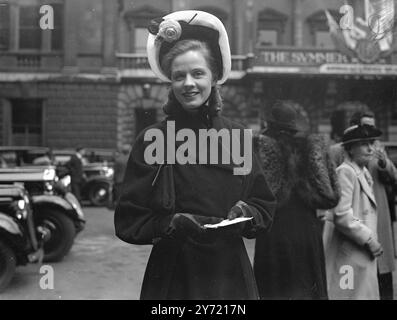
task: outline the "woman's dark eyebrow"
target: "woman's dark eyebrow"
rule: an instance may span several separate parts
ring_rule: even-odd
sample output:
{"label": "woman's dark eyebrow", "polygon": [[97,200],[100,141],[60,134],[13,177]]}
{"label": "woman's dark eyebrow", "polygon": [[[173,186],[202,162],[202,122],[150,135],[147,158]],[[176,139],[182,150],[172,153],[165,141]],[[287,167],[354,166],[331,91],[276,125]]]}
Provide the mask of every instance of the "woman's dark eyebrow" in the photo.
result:
{"label": "woman's dark eyebrow", "polygon": [[205,72],[205,68],[200,67],[196,67],[198,68],[195,68],[191,71],[195,72],[196,71],[201,71]]}
{"label": "woman's dark eyebrow", "polygon": [[184,74],[184,72],[180,70],[177,70],[172,72],[171,73],[172,76],[183,74]]}

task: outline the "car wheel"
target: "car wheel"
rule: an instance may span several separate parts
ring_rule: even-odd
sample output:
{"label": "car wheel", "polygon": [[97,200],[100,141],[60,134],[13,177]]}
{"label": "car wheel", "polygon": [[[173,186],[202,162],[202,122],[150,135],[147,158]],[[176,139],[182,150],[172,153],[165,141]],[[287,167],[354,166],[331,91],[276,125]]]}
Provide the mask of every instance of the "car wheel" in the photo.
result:
{"label": "car wheel", "polygon": [[89,200],[93,206],[106,206],[108,202],[110,187],[109,189],[109,184],[105,183],[97,183],[93,185],[92,185],[88,193]]}
{"label": "car wheel", "polygon": [[35,214],[35,224],[44,228],[49,231],[49,235],[44,242],[44,262],[54,262],[61,261],[65,255],[69,252],[73,244],[76,233],[76,230],[72,220],[61,211],[57,209],[43,209],[36,213]]}
{"label": "car wheel", "polygon": [[12,279],[15,272],[16,266],[16,259],[15,255],[13,251],[9,246],[4,243],[0,241],[0,292],[4,291]]}

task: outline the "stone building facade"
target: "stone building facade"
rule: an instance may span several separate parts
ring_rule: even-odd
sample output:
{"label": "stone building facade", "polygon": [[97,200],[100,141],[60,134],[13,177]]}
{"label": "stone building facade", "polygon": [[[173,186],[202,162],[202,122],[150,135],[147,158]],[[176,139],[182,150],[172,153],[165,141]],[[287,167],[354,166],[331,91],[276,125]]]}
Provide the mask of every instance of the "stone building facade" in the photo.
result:
{"label": "stone building facade", "polygon": [[[345,1],[333,0],[113,0],[0,0],[0,144],[5,145],[47,145],[53,147],[71,147],[80,144],[92,147],[115,148],[125,143],[132,143],[140,130],[163,117],[162,107],[168,95],[167,85],[159,82],[149,68],[145,53],[148,20],[181,9],[201,9],[217,15],[224,23],[229,34],[233,58],[231,78],[222,87],[226,115],[254,129],[258,129],[268,109],[276,99],[291,99],[300,105],[309,117],[311,130],[329,135],[331,131],[330,116],[344,103],[353,101],[365,104],[376,112],[378,123],[386,133],[385,139],[397,138],[396,56],[393,51],[368,63],[340,51],[332,42],[324,9],[338,22],[342,17],[339,10]],[[44,5],[51,5],[54,11],[54,29],[44,30],[40,28],[40,8]],[[364,1],[350,0],[356,18],[364,15]]]}

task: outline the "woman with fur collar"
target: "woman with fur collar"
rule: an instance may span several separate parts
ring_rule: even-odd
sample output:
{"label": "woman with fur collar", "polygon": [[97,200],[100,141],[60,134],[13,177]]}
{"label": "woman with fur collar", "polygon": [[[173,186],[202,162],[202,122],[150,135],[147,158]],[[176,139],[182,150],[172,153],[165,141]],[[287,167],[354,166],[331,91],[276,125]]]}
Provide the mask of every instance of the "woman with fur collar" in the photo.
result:
{"label": "woman with fur collar", "polygon": [[268,130],[259,138],[258,145],[259,153],[266,179],[271,190],[275,194],[277,201],[277,206],[271,232],[257,236],[254,261],[254,270],[261,299],[327,299],[326,277],[322,238],[322,223],[316,214],[316,210],[333,208],[338,202],[339,195],[337,181],[333,166],[327,152],[327,147],[323,139],[316,135],[302,135],[298,137],[297,112],[293,103],[289,101],[279,101],[273,106],[268,123]]}

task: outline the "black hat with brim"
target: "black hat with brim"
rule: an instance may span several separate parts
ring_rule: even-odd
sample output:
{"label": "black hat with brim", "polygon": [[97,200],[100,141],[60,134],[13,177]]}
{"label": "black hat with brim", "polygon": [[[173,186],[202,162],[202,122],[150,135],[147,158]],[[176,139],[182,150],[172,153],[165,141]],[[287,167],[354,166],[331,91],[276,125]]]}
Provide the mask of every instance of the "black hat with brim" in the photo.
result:
{"label": "black hat with brim", "polygon": [[374,126],[365,124],[361,125],[357,125],[347,128],[344,133],[342,139],[342,144],[345,145],[356,142],[363,141],[374,140],[378,138],[382,135],[382,131]]}
{"label": "black hat with brim", "polygon": [[290,104],[286,102],[278,101],[272,108],[267,120],[268,122],[278,129],[285,130],[298,133],[299,129],[297,125],[297,121],[298,115],[296,109]]}

